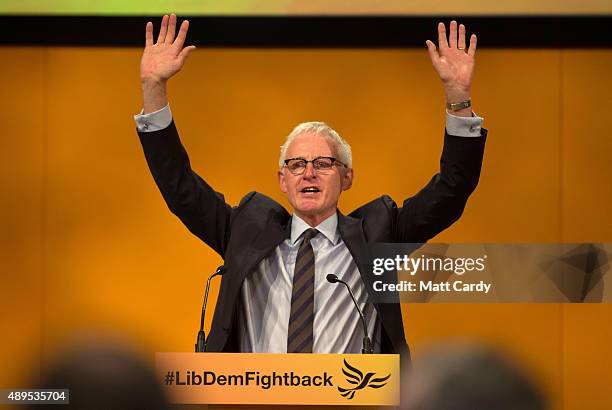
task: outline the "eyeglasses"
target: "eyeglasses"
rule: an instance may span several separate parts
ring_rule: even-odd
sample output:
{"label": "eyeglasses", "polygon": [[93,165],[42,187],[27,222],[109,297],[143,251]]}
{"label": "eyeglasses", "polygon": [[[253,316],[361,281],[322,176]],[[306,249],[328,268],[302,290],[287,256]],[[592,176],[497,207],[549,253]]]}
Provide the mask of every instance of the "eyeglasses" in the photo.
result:
{"label": "eyeglasses", "polygon": [[325,174],[330,173],[334,165],[338,164],[345,167],[347,166],[333,157],[325,157],[321,156],[313,159],[314,160],[308,160],[301,158],[293,158],[284,160],[285,167],[294,175],[300,175],[304,173],[306,169],[308,163],[312,163],[314,170],[318,173]]}

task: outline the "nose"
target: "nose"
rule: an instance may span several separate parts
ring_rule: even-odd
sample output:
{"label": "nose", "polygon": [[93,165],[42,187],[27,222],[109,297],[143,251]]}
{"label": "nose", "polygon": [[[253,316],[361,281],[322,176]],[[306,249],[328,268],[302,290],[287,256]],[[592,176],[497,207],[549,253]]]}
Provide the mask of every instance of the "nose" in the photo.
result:
{"label": "nose", "polygon": [[310,162],[306,164],[306,167],[304,171],[303,177],[308,179],[317,177],[316,176],[316,172],[312,163]]}

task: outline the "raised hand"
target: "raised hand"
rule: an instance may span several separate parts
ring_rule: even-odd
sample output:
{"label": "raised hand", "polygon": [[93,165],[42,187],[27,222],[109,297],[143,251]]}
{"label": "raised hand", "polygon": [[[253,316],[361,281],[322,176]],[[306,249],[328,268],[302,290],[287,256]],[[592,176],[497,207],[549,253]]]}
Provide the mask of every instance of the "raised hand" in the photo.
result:
{"label": "raised hand", "polygon": [[170,16],[164,15],[162,21],[160,31],[156,43],[153,42],[153,24],[149,21],[146,26],[146,37],[145,48],[142,56],[140,68],[141,80],[149,79],[157,81],[166,81],[181,69],[190,53],[196,46],[183,47],[186,37],[189,25],[187,20],[183,21],[181,25],[178,33],[175,37],[177,19],[176,15],[172,14]]}
{"label": "raised hand", "polygon": [[176,23],[176,15],[163,15],[160,31],[156,43],[153,42],[153,24],[149,21],[146,26],[146,35],[145,48],[141,59],[140,70],[141,83],[143,94],[143,108],[145,115],[163,108],[168,103],[166,88],[167,80],[180,71],[190,53],[194,50],[195,46],[183,47],[189,26],[188,20],[184,20],[175,39]]}
{"label": "raised hand", "polygon": [[475,34],[471,34],[469,48],[466,48],[466,30],[464,25],[460,24],[457,31],[457,21],[451,21],[450,26],[450,33],[447,41],[446,29],[444,23],[440,22],[438,25],[438,50],[432,41],[428,40],[426,42],[431,60],[434,67],[443,82],[447,101],[447,103],[455,103],[464,101],[470,98],[470,91],[474,72],[477,38]]}

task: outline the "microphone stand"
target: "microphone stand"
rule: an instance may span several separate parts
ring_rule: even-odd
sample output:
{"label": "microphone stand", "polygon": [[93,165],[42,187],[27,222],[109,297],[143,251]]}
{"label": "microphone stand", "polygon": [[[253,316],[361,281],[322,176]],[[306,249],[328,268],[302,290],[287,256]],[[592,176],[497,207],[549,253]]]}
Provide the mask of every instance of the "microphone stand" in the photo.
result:
{"label": "microphone stand", "polygon": [[361,319],[364,331],[364,335],[362,343],[362,354],[373,354],[373,347],[372,342],[368,335],[367,324],[363,313],[359,306],[349,285],[344,281],[340,279],[334,274],[327,274],[326,279],[331,283],[341,283],[345,285],[358,312]]}
{"label": "microphone stand", "polygon": [[206,285],[202,308],[200,327],[197,337],[197,341],[195,345],[195,352],[205,352],[207,348],[207,341],[206,336],[204,330],[204,322],[210,283],[213,278],[224,274],[226,270],[225,266],[221,264],[216,270],[207,280]]}

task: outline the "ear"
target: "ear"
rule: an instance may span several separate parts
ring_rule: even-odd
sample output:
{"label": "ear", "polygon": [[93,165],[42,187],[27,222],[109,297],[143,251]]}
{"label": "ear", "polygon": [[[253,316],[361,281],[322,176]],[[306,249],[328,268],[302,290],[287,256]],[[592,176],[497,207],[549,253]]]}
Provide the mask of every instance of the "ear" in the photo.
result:
{"label": "ear", "polygon": [[286,182],[286,178],[284,173],[283,170],[279,170],[278,173],[279,182],[279,186],[281,191],[286,194],[288,190],[287,187]]}
{"label": "ear", "polygon": [[354,176],[354,172],[352,168],[347,170],[344,174],[342,178],[342,190],[345,191],[351,188],[353,181]]}

